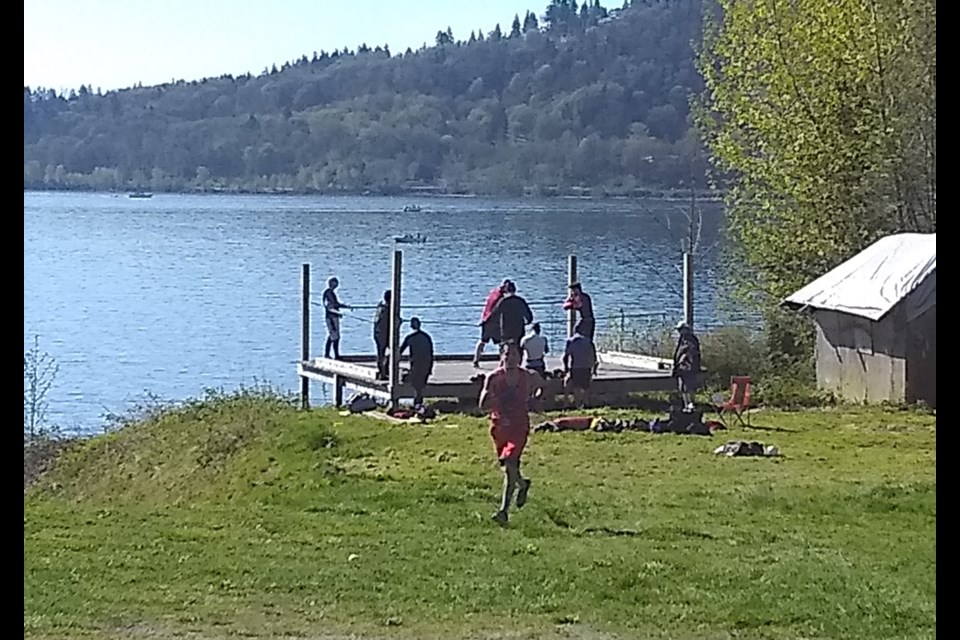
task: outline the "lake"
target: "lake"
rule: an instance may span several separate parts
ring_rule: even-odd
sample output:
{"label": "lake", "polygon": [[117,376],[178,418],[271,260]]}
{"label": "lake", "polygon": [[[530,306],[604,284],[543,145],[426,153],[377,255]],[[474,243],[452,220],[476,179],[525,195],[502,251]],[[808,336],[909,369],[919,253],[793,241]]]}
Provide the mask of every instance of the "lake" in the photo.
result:
{"label": "lake", "polygon": [[[667,328],[682,316],[681,237],[685,231],[685,202],[615,200],[292,196],[158,194],[147,200],[112,194],[24,192],[24,348],[38,335],[41,349],[55,358],[60,370],[48,396],[50,421],[69,431],[87,433],[99,430],[105,412],[121,412],[147,393],[174,400],[200,395],[206,387],[231,388],[260,381],[294,391],[300,346],[301,263],[311,263],[313,300],[319,302],[328,276],[339,276],[341,301],[371,308],[390,285],[392,249],[402,248],[404,317],[419,315],[440,352],[471,352],[478,336],[476,324],[486,293],[506,276],[515,280],[553,343],[559,345],[566,332],[560,302],[566,294],[567,255],[578,255],[580,280],[594,299],[601,334],[607,324]],[[722,205],[705,202],[695,289],[697,322],[702,328],[720,321],[718,268],[722,253]],[[372,352],[372,308],[353,311],[343,322],[343,353]],[[321,309],[313,307],[313,353],[321,356],[325,335]],[[394,245],[394,235],[425,234],[427,243]],[[329,399],[330,391],[317,384],[312,399]],[[419,213],[402,212],[409,202],[422,206]]]}

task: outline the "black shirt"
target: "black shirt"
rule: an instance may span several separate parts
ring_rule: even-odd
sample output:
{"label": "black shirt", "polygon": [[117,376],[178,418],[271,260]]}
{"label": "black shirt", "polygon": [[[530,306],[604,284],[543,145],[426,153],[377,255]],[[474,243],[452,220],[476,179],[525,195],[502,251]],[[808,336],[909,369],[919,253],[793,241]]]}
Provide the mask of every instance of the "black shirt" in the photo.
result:
{"label": "black shirt", "polygon": [[400,353],[403,354],[409,347],[411,369],[432,371],[433,359],[434,354],[433,349],[433,343],[431,337],[420,329],[407,335],[400,346]]}
{"label": "black shirt", "polygon": [[374,323],[374,337],[387,342],[390,332],[390,320],[389,316],[390,306],[387,302],[380,302],[377,307]]}
{"label": "black shirt", "polygon": [[329,288],[323,292],[322,298],[326,313],[327,318],[336,318],[341,316],[340,312],[341,304],[338,299],[334,290]]}
{"label": "black shirt", "polygon": [[511,339],[519,341],[525,333],[525,326],[533,322],[533,314],[528,304],[521,296],[513,294],[504,296],[496,305],[491,314],[491,319],[499,325],[502,339],[507,340]]}

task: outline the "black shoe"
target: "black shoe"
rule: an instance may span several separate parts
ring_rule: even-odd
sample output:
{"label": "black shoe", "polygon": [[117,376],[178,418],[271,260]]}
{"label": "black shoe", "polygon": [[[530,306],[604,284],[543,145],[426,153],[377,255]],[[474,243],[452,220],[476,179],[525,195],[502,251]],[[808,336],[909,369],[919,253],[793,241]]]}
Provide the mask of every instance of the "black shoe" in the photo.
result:
{"label": "black shoe", "polygon": [[532,484],[531,479],[524,479],[518,491],[516,499],[516,505],[518,509],[522,508],[526,504],[528,497],[528,493]]}

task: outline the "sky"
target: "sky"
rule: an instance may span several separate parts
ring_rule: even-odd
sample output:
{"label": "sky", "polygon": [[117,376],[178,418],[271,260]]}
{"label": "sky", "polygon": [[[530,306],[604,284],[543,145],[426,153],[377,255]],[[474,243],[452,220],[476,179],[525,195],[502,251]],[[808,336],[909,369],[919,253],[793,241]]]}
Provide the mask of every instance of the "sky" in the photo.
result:
{"label": "sky", "polygon": [[24,1],[24,85],[62,90],[88,85],[105,91],[133,86],[140,81],[146,86],[183,79],[188,81],[225,74],[260,73],[264,68],[319,51],[388,44],[393,53],[433,44],[437,31],[451,27],[455,39],[467,39],[471,30],[491,31],[497,23],[508,32],[515,13],[522,19],[528,9],[542,16],[548,0],[31,0]]}

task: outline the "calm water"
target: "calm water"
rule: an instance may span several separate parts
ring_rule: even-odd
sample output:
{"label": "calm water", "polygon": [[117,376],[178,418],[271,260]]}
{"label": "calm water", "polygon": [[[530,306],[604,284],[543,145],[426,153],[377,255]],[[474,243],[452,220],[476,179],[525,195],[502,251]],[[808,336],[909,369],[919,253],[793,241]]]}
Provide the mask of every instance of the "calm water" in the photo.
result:
{"label": "calm water", "polygon": [[[593,295],[598,316],[629,316],[657,311],[665,317],[634,321],[665,326],[676,321],[682,310],[679,237],[683,226],[682,203],[609,201],[458,198],[420,198],[421,213],[402,213],[410,198],[362,197],[202,196],[156,195],[147,201],[107,194],[24,193],[24,346],[39,335],[41,348],[56,358],[61,370],[49,396],[51,420],[68,430],[98,430],[104,413],[121,411],[148,392],[170,400],[196,396],[209,387],[234,387],[262,380],[289,389],[296,388],[295,362],[300,352],[300,263],[312,264],[313,299],[318,302],[328,276],[339,276],[341,300],[356,305],[374,305],[390,282],[392,236],[418,232],[429,236],[426,245],[404,245],[404,303],[473,305],[462,309],[405,309],[404,316],[419,315],[442,352],[471,352],[477,336],[478,309],[490,288],[506,276],[515,279],[528,301],[560,301],[565,294],[567,254],[577,253],[585,289]],[[704,223],[696,286],[697,323],[709,324],[717,319],[714,273],[720,253],[721,207],[703,205]],[[362,308],[343,321],[343,352],[372,352],[371,310]],[[558,305],[538,305],[533,308],[549,335],[561,339],[564,317]],[[325,337],[320,310],[314,306],[313,353],[320,355]],[[321,400],[328,391],[318,384],[313,396]]]}

